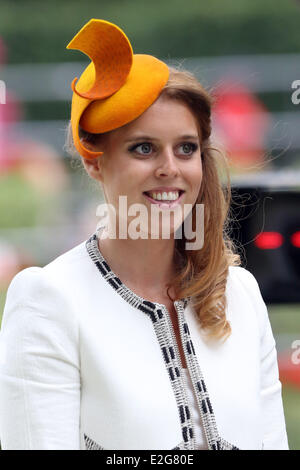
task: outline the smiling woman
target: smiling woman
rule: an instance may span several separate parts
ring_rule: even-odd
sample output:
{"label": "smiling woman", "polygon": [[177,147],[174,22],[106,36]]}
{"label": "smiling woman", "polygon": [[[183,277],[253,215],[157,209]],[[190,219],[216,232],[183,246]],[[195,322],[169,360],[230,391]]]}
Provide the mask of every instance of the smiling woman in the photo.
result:
{"label": "smiling woman", "polygon": [[[83,159],[83,164],[90,176],[100,182],[106,200],[118,211],[119,195],[126,195],[130,205],[134,203],[154,203],[158,201],[168,201],[158,203],[160,208],[172,208],[192,204],[192,225],[196,228],[196,204],[204,204],[204,224],[201,228],[204,232],[205,243],[201,251],[186,250],[186,239],[184,235],[171,244],[170,240],[160,243],[162,253],[169,249],[169,260],[174,249],[181,261],[173,267],[169,284],[177,293],[176,298],[192,296],[197,315],[207,336],[220,338],[230,334],[230,325],[225,316],[226,303],[225,292],[228,265],[240,265],[240,259],[228,234],[230,228],[229,223],[230,191],[228,170],[226,188],[223,190],[219,175],[220,166],[227,171],[226,161],[222,153],[213,148],[209,139],[211,132],[211,122],[210,118],[212,98],[191,73],[170,68],[168,81],[162,90],[158,99],[139,117],[118,129],[99,134],[89,133],[80,128],[79,132],[81,140],[89,149],[96,151],[103,150],[103,155],[98,160]],[[165,277],[169,277],[171,273],[164,274],[161,267],[159,276],[155,273],[154,278],[145,280],[145,298],[153,297],[157,299],[163,295],[165,300],[169,298],[162,290],[161,286]],[[124,271],[119,265],[118,274],[129,283],[128,262],[124,254],[118,258],[118,263],[124,264]],[[79,155],[74,146],[70,124],[67,137],[66,148],[71,155]],[[134,265],[131,270],[132,282],[138,290],[137,282],[142,266],[134,273]],[[135,239],[131,251],[136,252],[138,243]],[[174,203],[168,200],[168,195],[171,191],[171,199],[178,194]],[[141,251],[143,252],[145,243],[141,240]],[[113,263],[107,251],[105,257]],[[130,223],[130,217],[126,214],[128,227]],[[161,262],[161,254],[157,254],[157,260]],[[152,240],[152,246],[157,246],[156,242]],[[149,255],[153,264],[153,253]],[[132,260],[132,254],[127,251],[128,255]],[[102,251],[106,250],[102,242]],[[169,230],[174,233],[174,227]],[[113,249],[115,253],[117,242]]]}
{"label": "smiling woman", "polygon": [[[67,146],[72,154],[79,155],[89,176],[100,183],[107,205],[106,225],[97,228],[90,238],[41,268],[30,267],[17,274],[9,287],[4,313],[0,341],[2,363],[0,367],[0,433],[3,449],[180,449],[185,450],[288,449],[278,370],[276,349],[266,307],[255,279],[250,272],[239,266],[240,259],[228,234],[229,223],[230,185],[223,187],[219,177],[219,167],[227,161],[210,143],[212,98],[191,73],[171,68],[152,56],[133,54],[129,40],[117,26],[102,20],[91,19],[67,46],[85,52],[92,60],[79,79],[74,79],[71,116]],[[137,209],[141,212],[140,231],[131,236]],[[196,239],[200,235],[204,236],[201,248],[186,241]],[[155,218],[156,229],[154,237],[152,223]],[[129,208],[124,210],[124,197]]]}

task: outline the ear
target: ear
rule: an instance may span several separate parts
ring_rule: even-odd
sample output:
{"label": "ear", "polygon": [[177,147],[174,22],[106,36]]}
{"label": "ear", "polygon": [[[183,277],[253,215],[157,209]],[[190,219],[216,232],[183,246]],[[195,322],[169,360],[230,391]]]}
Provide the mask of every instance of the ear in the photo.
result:
{"label": "ear", "polygon": [[102,169],[100,161],[101,160],[101,156],[92,160],[91,160],[84,158],[83,159],[83,164],[86,171],[90,177],[94,179],[102,182],[103,180],[102,173]]}
{"label": "ear", "polygon": [[[102,165],[101,158],[104,156],[98,156],[100,157],[94,159],[90,159],[82,158],[83,164],[86,171],[90,177],[98,181],[103,181],[102,169]],[[94,146],[90,143],[83,140],[83,145],[89,149],[90,150],[95,150]]]}

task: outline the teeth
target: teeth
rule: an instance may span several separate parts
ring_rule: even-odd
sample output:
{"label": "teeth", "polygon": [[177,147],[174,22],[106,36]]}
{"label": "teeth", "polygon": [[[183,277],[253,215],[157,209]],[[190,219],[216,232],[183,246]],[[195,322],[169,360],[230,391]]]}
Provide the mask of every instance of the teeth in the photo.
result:
{"label": "teeth", "polygon": [[177,191],[173,192],[169,192],[157,193],[154,192],[150,193],[150,195],[153,199],[158,200],[166,200],[171,201],[169,200],[174,200],[178,199],[179,195],[179,192]]}

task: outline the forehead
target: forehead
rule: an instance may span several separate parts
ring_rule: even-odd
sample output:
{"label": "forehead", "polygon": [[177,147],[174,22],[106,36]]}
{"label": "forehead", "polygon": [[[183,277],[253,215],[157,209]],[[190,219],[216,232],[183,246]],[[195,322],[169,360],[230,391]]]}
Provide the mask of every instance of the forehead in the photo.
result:
{"label": "forehead", "polygon": [[160,97],[140,116],[138,118],[124,126],[111,132],[111,137],[118,138],[127,138],[132,135],[145,134],[149,135],[154,134],[158,137],[170,136],[190,133],[192,132],[198,134],[198,123],[194,115],[188,106],[181,101],[164,97]]}

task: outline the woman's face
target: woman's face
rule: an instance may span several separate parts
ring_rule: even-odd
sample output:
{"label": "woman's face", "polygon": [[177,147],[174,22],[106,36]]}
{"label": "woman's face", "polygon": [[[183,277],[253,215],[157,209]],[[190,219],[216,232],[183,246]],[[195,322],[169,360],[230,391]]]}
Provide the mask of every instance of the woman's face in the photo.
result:
{"label": "woman's face", "polygon": [[[202,178],[202,169],[200,139],[197,121],[187,105],[181,102],[164,97],[160,97],[157,101],[135,120],[126,125],[107,134],[104,141],[98,146],[104,153],[97,162],[84,161],[85,167],[90,176],[102,182],[106,203],[114,205],[117,217],[125,217],[124,210],[119,207],[119,196],[127,196],[127,210],[135,203],[141,204],[145,209],[150,222],[151,210],[171,211],[179,213],[180,223],[171,223],[171,234],[184,221],[183,208],[185,204],[194,205],[200,189]],[[135,218],[127,213],[127,219],[128,223]],[[150,223],[146,231],[150,232]],[[98,148],[96,143],[93,148]]]}

